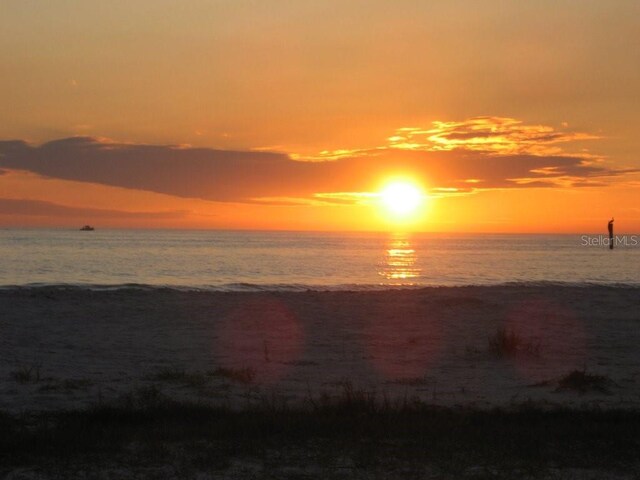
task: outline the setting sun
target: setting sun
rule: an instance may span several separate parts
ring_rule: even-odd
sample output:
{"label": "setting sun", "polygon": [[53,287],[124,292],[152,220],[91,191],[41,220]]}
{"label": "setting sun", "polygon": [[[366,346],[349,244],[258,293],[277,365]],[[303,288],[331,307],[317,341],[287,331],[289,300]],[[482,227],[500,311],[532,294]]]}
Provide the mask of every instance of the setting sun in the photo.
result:
{"label": "setting sun", "polygon": [[418,207],[424,202],[424,195],[418,187],[410,182],[402,181],[396,181],[385,186],[380,193],[381,202],[388,211],[398,216],[405,216],[415,212]]}
{"label": "setting sun", "polygon": [[640,0],[579,1],[431,0],[178,1],[0,0],[0,139],[0,427],[1,478],[160,477],[235,478],[248,476],[346,478],[416,476],[640,479],[640,134]]}

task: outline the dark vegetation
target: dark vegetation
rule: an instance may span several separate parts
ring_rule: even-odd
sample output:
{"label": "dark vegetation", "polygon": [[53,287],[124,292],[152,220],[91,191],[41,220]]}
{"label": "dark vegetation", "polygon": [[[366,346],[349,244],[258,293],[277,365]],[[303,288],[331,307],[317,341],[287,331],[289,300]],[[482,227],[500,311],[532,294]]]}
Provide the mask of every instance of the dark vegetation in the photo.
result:
{"label": "dark vegetation", "polygon": [[249,367],[237,368],[228,368],[220,367],[208,373],[209,376],[222,377],[238,383],[247,384],[252,383],[255,378],[256,374],[255,370]]}
{"label": "dark vegetation", "polygon": [[348,458],[353,467],[370,471],[378,468],[395,469],[400,465],[418,467],[427,465],[441,471],[465,474],[465,469],[488,465],[507,471],[522,470],[538,474],[551,466],[608,469],[639,468],[637,453],[640,449],[640,411],[545,409],[528,404],[507,409],[478,410],[463,408],[443,408],[412,400],[392,401],[346,385],[340,397],[319,396],[295,407],[276,397],[236,407],[178,403],[166,397],[155,387],[140,390],[111,404],[98,404],[86,410],[16,415],[0,414],[0,467],[5,468],[26,465],[63,465],[86,462],[97,465],[106,459],[137,465],[179,461],[210,470],[225,469],[235,458],[257,458],[264,462],[268,452],[303,452],[301,462],[321,464],[335,458]]}
{"label": "dark vegetation", "polygon": [[607,376],[587,373],[586,370],[574,370],[556,379],[539,382],[530,386],[535,387],[555,386],[555,392],[574,392],[582,394],[593,392],[611,395],[610,387],[617,384]]}
{"label": "dark vegetation", "polygon": [[205,372],[190,372],[179,368],[171,367],[160,370],[149,378],[152,380],[180,384],[193,387],[201,387],[206,384],[209,377],[218,377],[242,384],[251,384],[255,378],[256,371],[250,367],[236,368],[229,368],[221,367]]}
{"label": "dark vegetation", "polygon": [[559,379],[556,391],[563,391],[567,390],[576,391],[580,393],[586,393],[592,391],[603,393],[610,393],[609,387],[614,383],[608,377],[601,375],[587,373],[585,370],[573,370],[573,371]]}
{"label": "dark vegetation", "polygon": [[44,392],[61,391],[68,392],[85,389],[93,385],[92,381],[88,379],[65,379],[63,380],[47,379],[46,383],[39,387],[38,392]]}
{"label": "dark vegetation", "polygon": [[512,357],[523,354],[534,356],[540,356],[541,347],[541,343],[525,339],[514,331],[504,328],[499,328],[494,335],[488,338],[488,346],[489,352],[499,357]]}
{"label": "dark vegetation", "polygon": [[41,369],[39,365],[34,365],[30,366],[23,366],[15,370],[10,373],[10,377],[15,381],[20,384],[33,383],[38,383],[41,379]]}

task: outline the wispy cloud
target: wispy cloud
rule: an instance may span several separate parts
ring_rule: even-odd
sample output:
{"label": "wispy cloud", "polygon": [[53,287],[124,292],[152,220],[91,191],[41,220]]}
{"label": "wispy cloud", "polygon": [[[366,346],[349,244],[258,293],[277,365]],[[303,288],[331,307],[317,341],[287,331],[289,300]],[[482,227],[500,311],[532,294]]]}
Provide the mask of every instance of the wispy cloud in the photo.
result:
{"label": "wispy cloud", "polygon": [[314,194],[314,198],[319,200],[323,203],[342,205],[343,204],[356,204],[367,205],[379,199],[380,195],[378,193],[368,192],[332,192],[328,193],[318,193]]}
{"label": "wispy cloud", "polygon": [[[389,139],[391,148],[403,148],[403,145],[410,145],[414,148],[436,151],[466,150],[488,154],[507,155],[523,154],[552,156],[566,153],[559,145],[582,140],[597,140],[599,136],[583,132],[559,131],[550,126],[540,125],[527,125],[520,121],[512,118],[498,117],[477,117],[459,122],[449,122],[435,121],[431,129],[400,129],[395,136]],[[575,156],[583,156],[583,153],[571,153]]]}
{"label": "wispy cloud", "polygon": [[519,120],[506,117],[484,116],[458,121],[435,121],[428,127],[400,127],[388,138],[385,144],[368,148],[347,150],[343,149],[322,151],[317,155],[311,157],[312,160],[336,160],[364,154],[375,155],[387,150],[400,150],[433,152],[462,150],[487,155],[537,155],[541,156],[570,155],[582,158],[599,158],[585,151],[571,152],[563,148],[561,144],[569,144],[573,142],[600,139],[600,136],[590,133],[568,130],[568,125],[563,123],[561,131],[547,125],[528,125]]}

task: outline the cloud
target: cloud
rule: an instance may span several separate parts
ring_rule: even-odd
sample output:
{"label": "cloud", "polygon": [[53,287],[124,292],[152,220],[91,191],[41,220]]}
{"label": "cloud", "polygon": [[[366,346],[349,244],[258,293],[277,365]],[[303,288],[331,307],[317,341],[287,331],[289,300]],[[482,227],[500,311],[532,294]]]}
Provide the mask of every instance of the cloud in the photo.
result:
{"label": "cloud", "polygon": [[[563,130],[559,132],[550,126],[540,125],[525,125],[522,121],[506,117],[482,116],[455,122],[436,121],[429,127],[399,127],[394,134],[387,138],[387,144],[373,148],[356,150],[336,150],[320,152],[314,159],[330,159],[334,160],[362,154],[370,154],[388,149],[435,152],[460,150],[471,151],[486,155],[505,155],[526,154],[548,156],[567,154],[559,145],[578,141],[595,140],[602,138],[593,134]],[[570,154],[582,158],[592,158],[590,154],[583,152]],[[567,128],[568,124],[562,124],[563,128]]]}
{"label": "cloud", "polygon": [[0,142],[0,167],[26,170],[48,177],[136,189],[168,194],[183,197],[227,201],[249,199],[253,192],[259,192],[260,196],[280,196],[280,185],[292,175],[300,178],[304,173],[297,162],[292,162],[286,155],[264,152],[242,152],[195,148],[186,146],[125,144],[89,137],[74,137],[50,142],[35,147],[22,142]]}
{"label": "cloud", "polygon": [[189,212],[180,210],[157,212],[135,212],[115,210],[90,208],[81,208],[68,206],[50,202],[33,200],[0,198],[0,215],[40,216],[57,217],[64,217],[88,219],[105,218],[130,219],[177,219],[185,217]]}
{"label": "cloud", "polygon": [[462,149],[487,153],[500,154],[518,154],[553,155],[563,152],[557,145],[576,141],[600,139],[595,135],[581,132],[559,131],[550,126],[540,125],[524,125],[522,121],[510,118],[500,117],[478,117],[459,122],[435,122],[430,130],[417,132],[411,131],[406,132],[407,141],[420,142],[428,149],[435,150],[449,150]]}
{"label": "cloud", "polygon": [[584,186],[606,185],[610,180],[639,170],[615,168],[606,160],[585,152],[569,153],[560,147],[579,140],[595,140],[596,136],[579,132],[557,131],[550,127],[525,125],[517,120],[498,117],[479,117],[459,122],[436,122],[429,128],[407,127],[398,129],[385,146],[356,150],[341,150],[325,152],[307,162],[293,155],[263,151],[231,151],[175,145],[152,145],[117,143],[110,140],[90,137],[67,138],[35,146],[19,141],[0,142],[0,168],[30,171],[48,177],[149,191],[181,197],[218,201],[288,205],[314,203],[361,203],[359,193],[378,188],[384,179],[396,175],[407,175],[418,179],[429,189],[442,195],[468,193],[482,189]]}
{"label": "cloud", "polygon": [[333,192],[329,193],[318,193],[314,195],[314,198],[321,201],[321,203],[340,205],[367,204],[378,199],[381,196],[377,193],[365,192]]}

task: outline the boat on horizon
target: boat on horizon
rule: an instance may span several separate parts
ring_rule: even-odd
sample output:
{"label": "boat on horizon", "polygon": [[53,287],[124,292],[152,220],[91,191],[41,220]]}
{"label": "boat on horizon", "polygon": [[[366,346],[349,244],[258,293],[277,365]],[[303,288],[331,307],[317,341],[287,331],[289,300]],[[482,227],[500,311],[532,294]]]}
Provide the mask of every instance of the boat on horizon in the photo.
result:
{"label": "boat on horizon", "polygon": [[79,231],[94,231],[95,229],[95,228],[89,225],[85,225],[79,229],[81,230]]}

